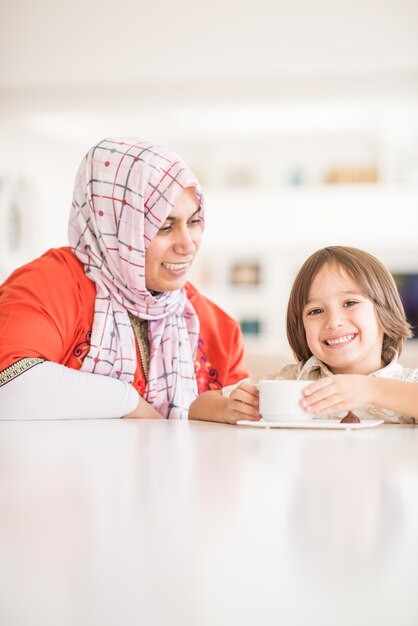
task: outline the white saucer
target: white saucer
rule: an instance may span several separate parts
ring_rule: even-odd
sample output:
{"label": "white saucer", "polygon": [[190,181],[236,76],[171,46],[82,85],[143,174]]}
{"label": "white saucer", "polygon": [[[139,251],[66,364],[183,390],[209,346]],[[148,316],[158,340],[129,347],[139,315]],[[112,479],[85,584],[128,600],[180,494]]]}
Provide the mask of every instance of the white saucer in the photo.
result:
{"label": "white saucer", "polygon": [[306,422],[280,422],[266,421],[262,419],[258,421],[244,420],[237,421],[237,425],[254,427],[259,428],[296,428],[319,429],[334,429],[347,430],[368,428],[380,425],[385,422],[382,420],[363,420],[359,423],[342,423],[338,420],[334,419],[322,420],[316,419]]}

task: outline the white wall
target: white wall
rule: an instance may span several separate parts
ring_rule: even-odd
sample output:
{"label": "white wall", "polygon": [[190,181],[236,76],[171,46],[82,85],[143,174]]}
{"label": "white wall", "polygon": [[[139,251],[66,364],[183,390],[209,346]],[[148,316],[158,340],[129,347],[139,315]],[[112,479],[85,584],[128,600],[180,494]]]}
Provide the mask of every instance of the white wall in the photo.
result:
{"label": "white wall", "polygon": [[[85,4],[77,0],[67,7],[48,0],[35,3],[21,0],[0,7],[0,277],[52,246],[64,245],[74,174],[85,151],[104,136],[138,135],[174,148],[195,168],[207,193],[207,226],[204,243],[193,276],[206,292],[237,317],[262,310],[266,333],[255,349],[276,352],[287,350],[282,327],[287,295],[298,266],[310,252],[326,244],[358,245],[378,255],[393,270],[418,271],[418,39],[416,35],[418,4],[415,0],[387,0],[380,2],[354,0],[349,6],[324,0],[287,3],[262,1],[196,3],[190,1],[150,3],[123,0],[111,9],[96,1]],[[230,288],[227,269],[236,259],[257,258],[262,264],[264,282],[256,289]],[[378,185],[323,185],[326,174],[332,167],[371,166],[379,169]],[[20,228],[15,209],[20,209]],[[301,184],[291,184],[296,175]]]}
{"label": "white wall", "polygon": [[141,0],[120,0],[116,3],[106,3],[101,0],[72,0],[71,4],[51,0],[15,0],[2,3],[0,9],[0,71],[2,83],[10,87],[82,85],[88,87],[113,83],[116,90],[123,84],[147,81],[156,84],[163,78],[168,83],[201,79],[212,84],[220,79],[249,81],[262,77],[272,80],[279,75],[293,77],[314,74],[369,73],[416,71],[418,48],[416,29],[418,21],[418,6],[415,0],[353,0],[349,3],[329,0],[294,0],[290,2],[279,0],[213,0],[209,1],[185,0],[152,2]]}

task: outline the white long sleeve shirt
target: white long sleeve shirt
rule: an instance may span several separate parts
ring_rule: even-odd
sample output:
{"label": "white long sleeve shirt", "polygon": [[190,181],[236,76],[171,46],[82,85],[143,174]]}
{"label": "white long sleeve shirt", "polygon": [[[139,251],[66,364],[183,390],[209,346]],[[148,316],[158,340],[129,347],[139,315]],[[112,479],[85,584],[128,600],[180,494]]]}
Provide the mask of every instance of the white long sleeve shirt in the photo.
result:
{"label": "white long sleeve shirt", "polygon": [[135,410],[139,400],[139,394],[133,387],[126,383],[110,377],[87,373],[72,369],[60,364],[45,361],[29,369],[0,387],[0,419],[19,420],[80,419],[107,418],[119,418]]}

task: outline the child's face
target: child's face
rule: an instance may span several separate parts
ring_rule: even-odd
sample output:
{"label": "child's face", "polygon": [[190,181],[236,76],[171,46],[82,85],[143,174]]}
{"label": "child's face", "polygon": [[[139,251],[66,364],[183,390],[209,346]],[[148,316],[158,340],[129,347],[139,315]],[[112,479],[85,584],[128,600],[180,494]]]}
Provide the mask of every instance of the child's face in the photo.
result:
{"label": "child's face", "polygon": [[384,332],[378,321],[373,303],[362,294],[358,285],[342,267],[326,264],[320,270],[313,281],[309,294],[308,301],[303,311],[303,321],[308,345],[313,355],[325,363],[334,374],[349,373],[370,374],[383,366],[381,356]]}

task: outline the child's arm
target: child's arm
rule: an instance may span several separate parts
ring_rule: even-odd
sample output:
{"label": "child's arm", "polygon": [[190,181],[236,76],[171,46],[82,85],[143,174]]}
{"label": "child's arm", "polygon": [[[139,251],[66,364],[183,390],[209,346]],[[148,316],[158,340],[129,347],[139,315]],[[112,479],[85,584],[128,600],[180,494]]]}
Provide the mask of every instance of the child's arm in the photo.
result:
{"label": "child's arm", "polygon": [[301,402],[304,408],[310,412],[321,414],[336,413],[346,410],[352,410],[368,404],[397,412],[404,416],[418,418],[418,383],[373,376],[342,374],[344,375],[335,375],[316,381],[304,389],[306,398]]}
{"label": "child's arm", "polygon": [[192,403],[189,410],[189,419],[228,423],[235,424],[239,420],[252,420],[257,422],[261,417],[258,411],[258,399],[259,393],[257,388],[248,382],[243,382],[232,391],[228,397],[224,397],[221,391],[209,391],[202,394],[195,399]]}

